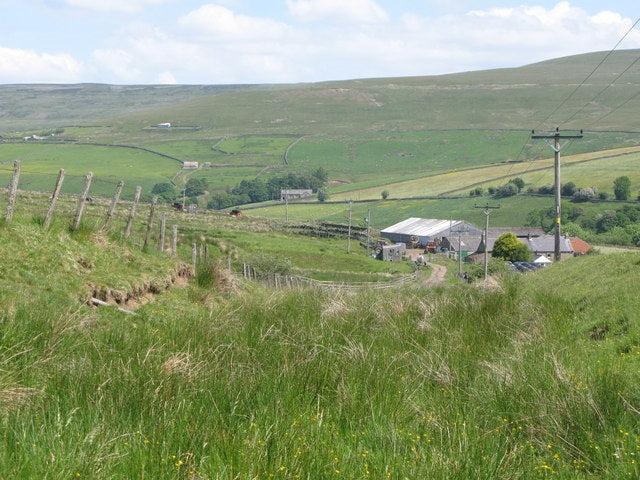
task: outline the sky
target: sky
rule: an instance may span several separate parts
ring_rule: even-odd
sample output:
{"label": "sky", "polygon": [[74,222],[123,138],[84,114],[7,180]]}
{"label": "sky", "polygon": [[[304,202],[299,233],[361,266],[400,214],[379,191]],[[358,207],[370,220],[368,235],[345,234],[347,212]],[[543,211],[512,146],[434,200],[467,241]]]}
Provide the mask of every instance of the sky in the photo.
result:
{"label": "sky", "polygon": [[[640,17],[637,0],[582,0],[578,2],[533,0],[191,0],[0,0],[0,84],[41,83],[173,84],[243,84],[312,82],[353,79],[429,75],[518,66],[573,54],[612,50]],[[617,49],[640,48],[640,23],[624,39]]]}

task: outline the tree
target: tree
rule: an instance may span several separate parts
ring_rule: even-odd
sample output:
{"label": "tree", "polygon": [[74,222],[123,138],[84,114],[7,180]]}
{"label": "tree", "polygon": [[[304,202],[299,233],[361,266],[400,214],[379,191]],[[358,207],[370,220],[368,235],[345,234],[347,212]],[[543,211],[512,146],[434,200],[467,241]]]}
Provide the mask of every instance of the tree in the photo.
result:
{"label": "tree", "polygon": [[205,191],[208,186],[207,180],[204,178],[190,178],[187,182],[185,186],[185,195],[189,197],[196,197],[205,193]]}
{"label": "tree", "polygon": [[573,196],[577,189],[577,188],[574,182],[566,182],[568,183],[562,185],[561,188],[561,194],[562,196],[566,196],[568,197]]}
{"label": "tree", "polygon": [[509,232],[502,235],[495,241],[492,252],[492,257],[501,258],[507,261],[531,261],[532,256],[531,252],[525,244],[519,241],[514,233]]}
{"label": "tree", "polygon": [[160,201],[164,203],[170,203],[174,202],[177,194],[174,185],[170,183],[166,182],[161,182],[163,183],[158,183],[153,186],[151,193],[158,196]]}
{"label": "tree", "polygon": [[329,178],[328,173],[323,167],[319,167],[311,173],[311,176],[315,178],[320,182],[321,186],[323,186],[327,183],[328,179]]}
{"label": "tree", "polygon": [[513,183],[510,182],[500,187],[499,187],[495,195],[497,197],[507,197],[515,195],[519,192],[518,186]]}
{"label": "tree", "polygon": [[574,193],[572,198],[574,202],[585,202],[593,199],[597,196],[594,188],[580,188]]}
{"label": "tree", "polygon": [[515,178],[510,180],[509,183],[515,184],[519,191],[523,189],[525,185],[525,183],[523,179],[519,177],[517,177]]}
{"label": "tree", "polygon": [[325,188],[320,188],[317,193],[317,198],[319,202],[324,202],[329,199],[329,195]]}
{"label": "tree", "polygon": [[626,200],[629,198],[631,191],[631,182],[628,176],[622,176],[614,179],[614,193],[616,200]]}
{"label": "tree", "polygon": [[385,190],[382,191],[381,194],[382,199],[387,199],[389,195],[389,191],[385,189]]}

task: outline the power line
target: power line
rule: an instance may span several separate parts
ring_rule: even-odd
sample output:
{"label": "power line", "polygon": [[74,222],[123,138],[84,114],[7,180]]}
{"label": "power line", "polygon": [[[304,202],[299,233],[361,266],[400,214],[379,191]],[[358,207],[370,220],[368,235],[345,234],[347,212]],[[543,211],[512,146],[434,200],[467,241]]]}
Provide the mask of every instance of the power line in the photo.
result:
{"label": "power line", "polygon": [[640,59],[639,55],[634,61],[613,80],[605,87],[596,94],[590,101],[586,103],[571,116],[562,123],[565,124],[569,122],[585,109],[588,105],[592,103],[619,80],[622,76],[634,66]]}
{"label": "power line", "polygon": [[[561,224],[561,195],[560,172],[560,150],[564,147],[560,145],[560,140],[567,139],[571,141],[575,139],[583,138],[582,131],[577,135],[562,135],[557,127],[556,130],[552,135],[536,135],[533,130],[531,139],[543,139],[554,151],[554,174],[555,212],[556,212],[555,229],[554,261],[560,261],[560,246]],[[553,140],[553,144],[549,141]]]}
{"label": "power line", "polygon": [[570,100],[573,96],[595,73],[600,67],[613,53],[622,42],[631,32],[640,21],[639,17],[623,36],[616,44],[604,57],[587,76],[563,101],[559,103],[556,107],[541,123],[544,124],[561,108]]}

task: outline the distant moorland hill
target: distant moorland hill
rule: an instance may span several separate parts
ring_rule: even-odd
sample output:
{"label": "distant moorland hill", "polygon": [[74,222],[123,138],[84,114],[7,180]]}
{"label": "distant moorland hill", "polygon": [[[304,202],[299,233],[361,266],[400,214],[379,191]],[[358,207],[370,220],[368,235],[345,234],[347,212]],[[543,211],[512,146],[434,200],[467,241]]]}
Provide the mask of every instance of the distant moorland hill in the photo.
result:
{"label": "distant moorland hill", "polygon": [[633,102],[640,86],[640,71],[627,70],[637,59],[639,50],[623,50],[607,56],[605,51],[555,59],[521,67],[423,77],[385,78],[287,85],[169,86],[122,86],[87,84],[69,85],[0,85],[0,133],[5,134],[13,131],[87,124],[111,125],[102,135],[108,137],[114,135],[121,139],[142,140],[140,129],[148,125],[168,121],[175,125],[200,126],[199,133],[185,132],[183,136],[191,138],[224,135],[294,133],[313,134],[355,131],[449,129],[521,129],[561,127],[618,130],[640,130]]}

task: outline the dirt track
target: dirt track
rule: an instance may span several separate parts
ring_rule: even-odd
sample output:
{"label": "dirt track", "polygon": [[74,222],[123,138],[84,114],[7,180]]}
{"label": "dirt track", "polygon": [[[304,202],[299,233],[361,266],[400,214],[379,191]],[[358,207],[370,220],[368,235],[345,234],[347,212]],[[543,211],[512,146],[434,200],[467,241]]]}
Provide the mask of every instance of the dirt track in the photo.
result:
{"label": "dirt track", "polygon": [[440,284],[444,282],[447,269],[444,266],[432,263],[427,263],[427,265],[430,269],[431,272],[429,277],[423,281],[423,285],[427,285],[431,286]]}

